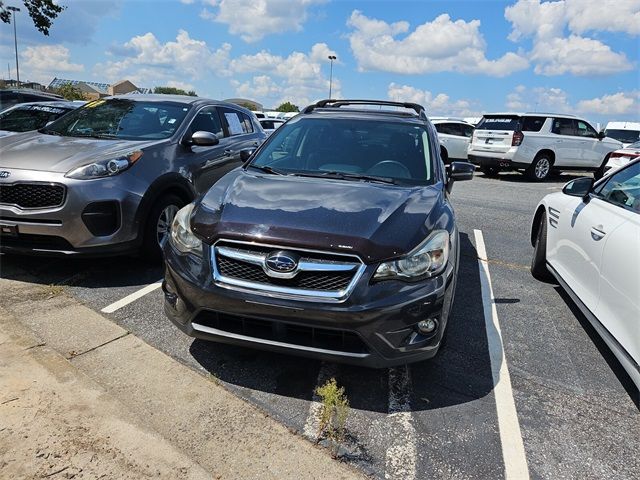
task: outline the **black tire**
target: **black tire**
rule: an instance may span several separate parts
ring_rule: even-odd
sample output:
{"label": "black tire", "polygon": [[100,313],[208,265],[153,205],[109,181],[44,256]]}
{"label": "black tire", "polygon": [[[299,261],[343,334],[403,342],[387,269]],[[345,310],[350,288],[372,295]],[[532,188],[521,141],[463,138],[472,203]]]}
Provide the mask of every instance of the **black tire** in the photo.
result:
{"label": "black tire", "polygon": [[488,177],[494,177],[494,178],[498,176],[500,172],[500,168],[497,167],[483,166],[480,168],[484,175]]}
{"label": "black tire", "polygon": [[593,175],[595,180],[599,180],[600,179],[604,176],[605,172],[605,167],[608,162],[610,155],[607,155],[598,169],[594,171]]}
{"label": "black tire", "polygon": [[547,220],[546,213],[543,212],[540,218],[538,230],[534,246],[534,250],[530,269],[532,276],[538,280],[549,283],[553,280],[553,278],[547,267],[546,260],[547,232]]}
{"label": "black tire", "polygon": [[539,153],[535,158],[531,165],[525,170],[525,175],[530,179],[536,181],[543,181],[547,179],[552,170],[553,161],[550,155],[546,153]]}
{"label": "black tire", "polygon": [[[149,212],[144,228],[143,241],[141,250],[141,254],[147,261],[156,262],[162,259],[162,251],[161,240],[164,241],[167,237],[161,238],[159,231],[162,222],[166,226],[165,235],[169,234],[171,223],[176,212],[186,204],[179,195],[171,194],[166,194],[158,198]],[[167,215],[172,217],[168,219]]]}

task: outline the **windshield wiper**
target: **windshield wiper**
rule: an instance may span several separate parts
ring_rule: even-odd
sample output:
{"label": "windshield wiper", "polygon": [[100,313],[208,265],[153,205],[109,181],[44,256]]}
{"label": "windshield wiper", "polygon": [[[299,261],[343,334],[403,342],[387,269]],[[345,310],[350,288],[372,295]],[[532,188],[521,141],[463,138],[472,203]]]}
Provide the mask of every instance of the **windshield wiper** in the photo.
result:
{"label": "windshield wiper", "polygon": [[253,168],[269,174],[282,175],[286,175],[285,173],[275,169],[269,166],[265,166],[251,164],[247,166]]}
{"label": "windshield wiper", "polygon": [[37,130],[39,131],[37,132],[50,135],[63,136],[62,133],[58,132],[57,131],[45,128],[42,128]]}
{"label": "windshield wiper", "polygon": [[111,134],[97,133],[78,133],[76,132],[71,136],[85,138],[107,139],[111,139],[116,138],[116,135]]}
{"label": "windshield wiper", "polygon": [[295,175],[301,176],[326,178],[347,179],[359,180],[382,183],[389,184],[397,184],[397,181],[389,177],[382,177],[363,174],[332,171],[326,171],[317,173],[303,172],[296,172]]}

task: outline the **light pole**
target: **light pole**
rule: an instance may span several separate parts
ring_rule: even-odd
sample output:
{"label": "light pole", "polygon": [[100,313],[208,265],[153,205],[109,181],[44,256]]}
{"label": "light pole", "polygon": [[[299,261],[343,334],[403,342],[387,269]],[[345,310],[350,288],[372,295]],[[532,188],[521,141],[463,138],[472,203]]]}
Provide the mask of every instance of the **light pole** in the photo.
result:
{"label": "light pole", "polygon": [[15,50],[16,64],[17,86],[20,87],[19,67],[18,56],[17,39],[16,24],[15,17],[15,13],[20,11],[20,8],[12,6],[8,6],[7,9],[12,12],[12,21],[14,28],[14,40]]}
{"label": "light pole", "polygon": [[333,61],[337,59],[338,58],[334,55],[329,55],[328,58],[330,61],[330,84],[329,95],[329,99],[331,99],[332,93],[332,69]]}

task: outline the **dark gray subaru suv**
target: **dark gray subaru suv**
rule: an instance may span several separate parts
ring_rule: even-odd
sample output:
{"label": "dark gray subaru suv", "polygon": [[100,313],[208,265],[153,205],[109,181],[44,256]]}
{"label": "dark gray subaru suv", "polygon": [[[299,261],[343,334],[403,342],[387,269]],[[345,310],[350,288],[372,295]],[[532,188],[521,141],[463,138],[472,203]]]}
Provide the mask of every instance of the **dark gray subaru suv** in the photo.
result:
{"label": "dark gray subaru suv", "polygon": [[160,95],[126,95],[91,102],[35,132],[19,133],[0,139],[0,250],[7,252],[72,255],[121,253],[139,250],[148,257],[159,258],[163,241],[176,212],[232,169],[241,166],[240,151],[247,148],[255,148],[267,137],[251,112],[236,105],[195,97]]}
{"label": "dark gray subaru suv", "polygon": [[474,165],[455,161],[445,168],[441,159],[437,133],[419,104],[356,100],[326,100],[310,106],[276,130],[242,167],[222,177],[206,194],[177,212],[165,250],[166,274],[163,284],[166,314],[184,333],[204,339],[381,368],[431,358],[440,347],[453,301],[459,258],[458,230],[449,197],[454,181],[473,178]]}

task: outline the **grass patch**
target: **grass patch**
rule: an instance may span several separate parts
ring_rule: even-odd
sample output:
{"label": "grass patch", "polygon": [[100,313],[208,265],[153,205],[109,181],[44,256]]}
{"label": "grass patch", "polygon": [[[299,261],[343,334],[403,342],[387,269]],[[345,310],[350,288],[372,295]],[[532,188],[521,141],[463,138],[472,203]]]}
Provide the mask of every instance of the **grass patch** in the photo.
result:
{"label": "grass patch", "polygon": [[64,287],[60,285],[50,284],[51,285],[44,286],[43,289],[43,295],[49,298],[55,297],[60,295],[64,293]]}
{"label": "grass patch", "polygon": [[350,410],[348,398],[346,397],[344,387],[338,387],[335,378],[332,378],[323,385],[316,388],[316,394],[321,398],[320,424],[319,426],[321,435],[326,437],[333,445],[334,449],[334,455],[337,454],[340,445],[344,442],[345,436],[345,426]]}

